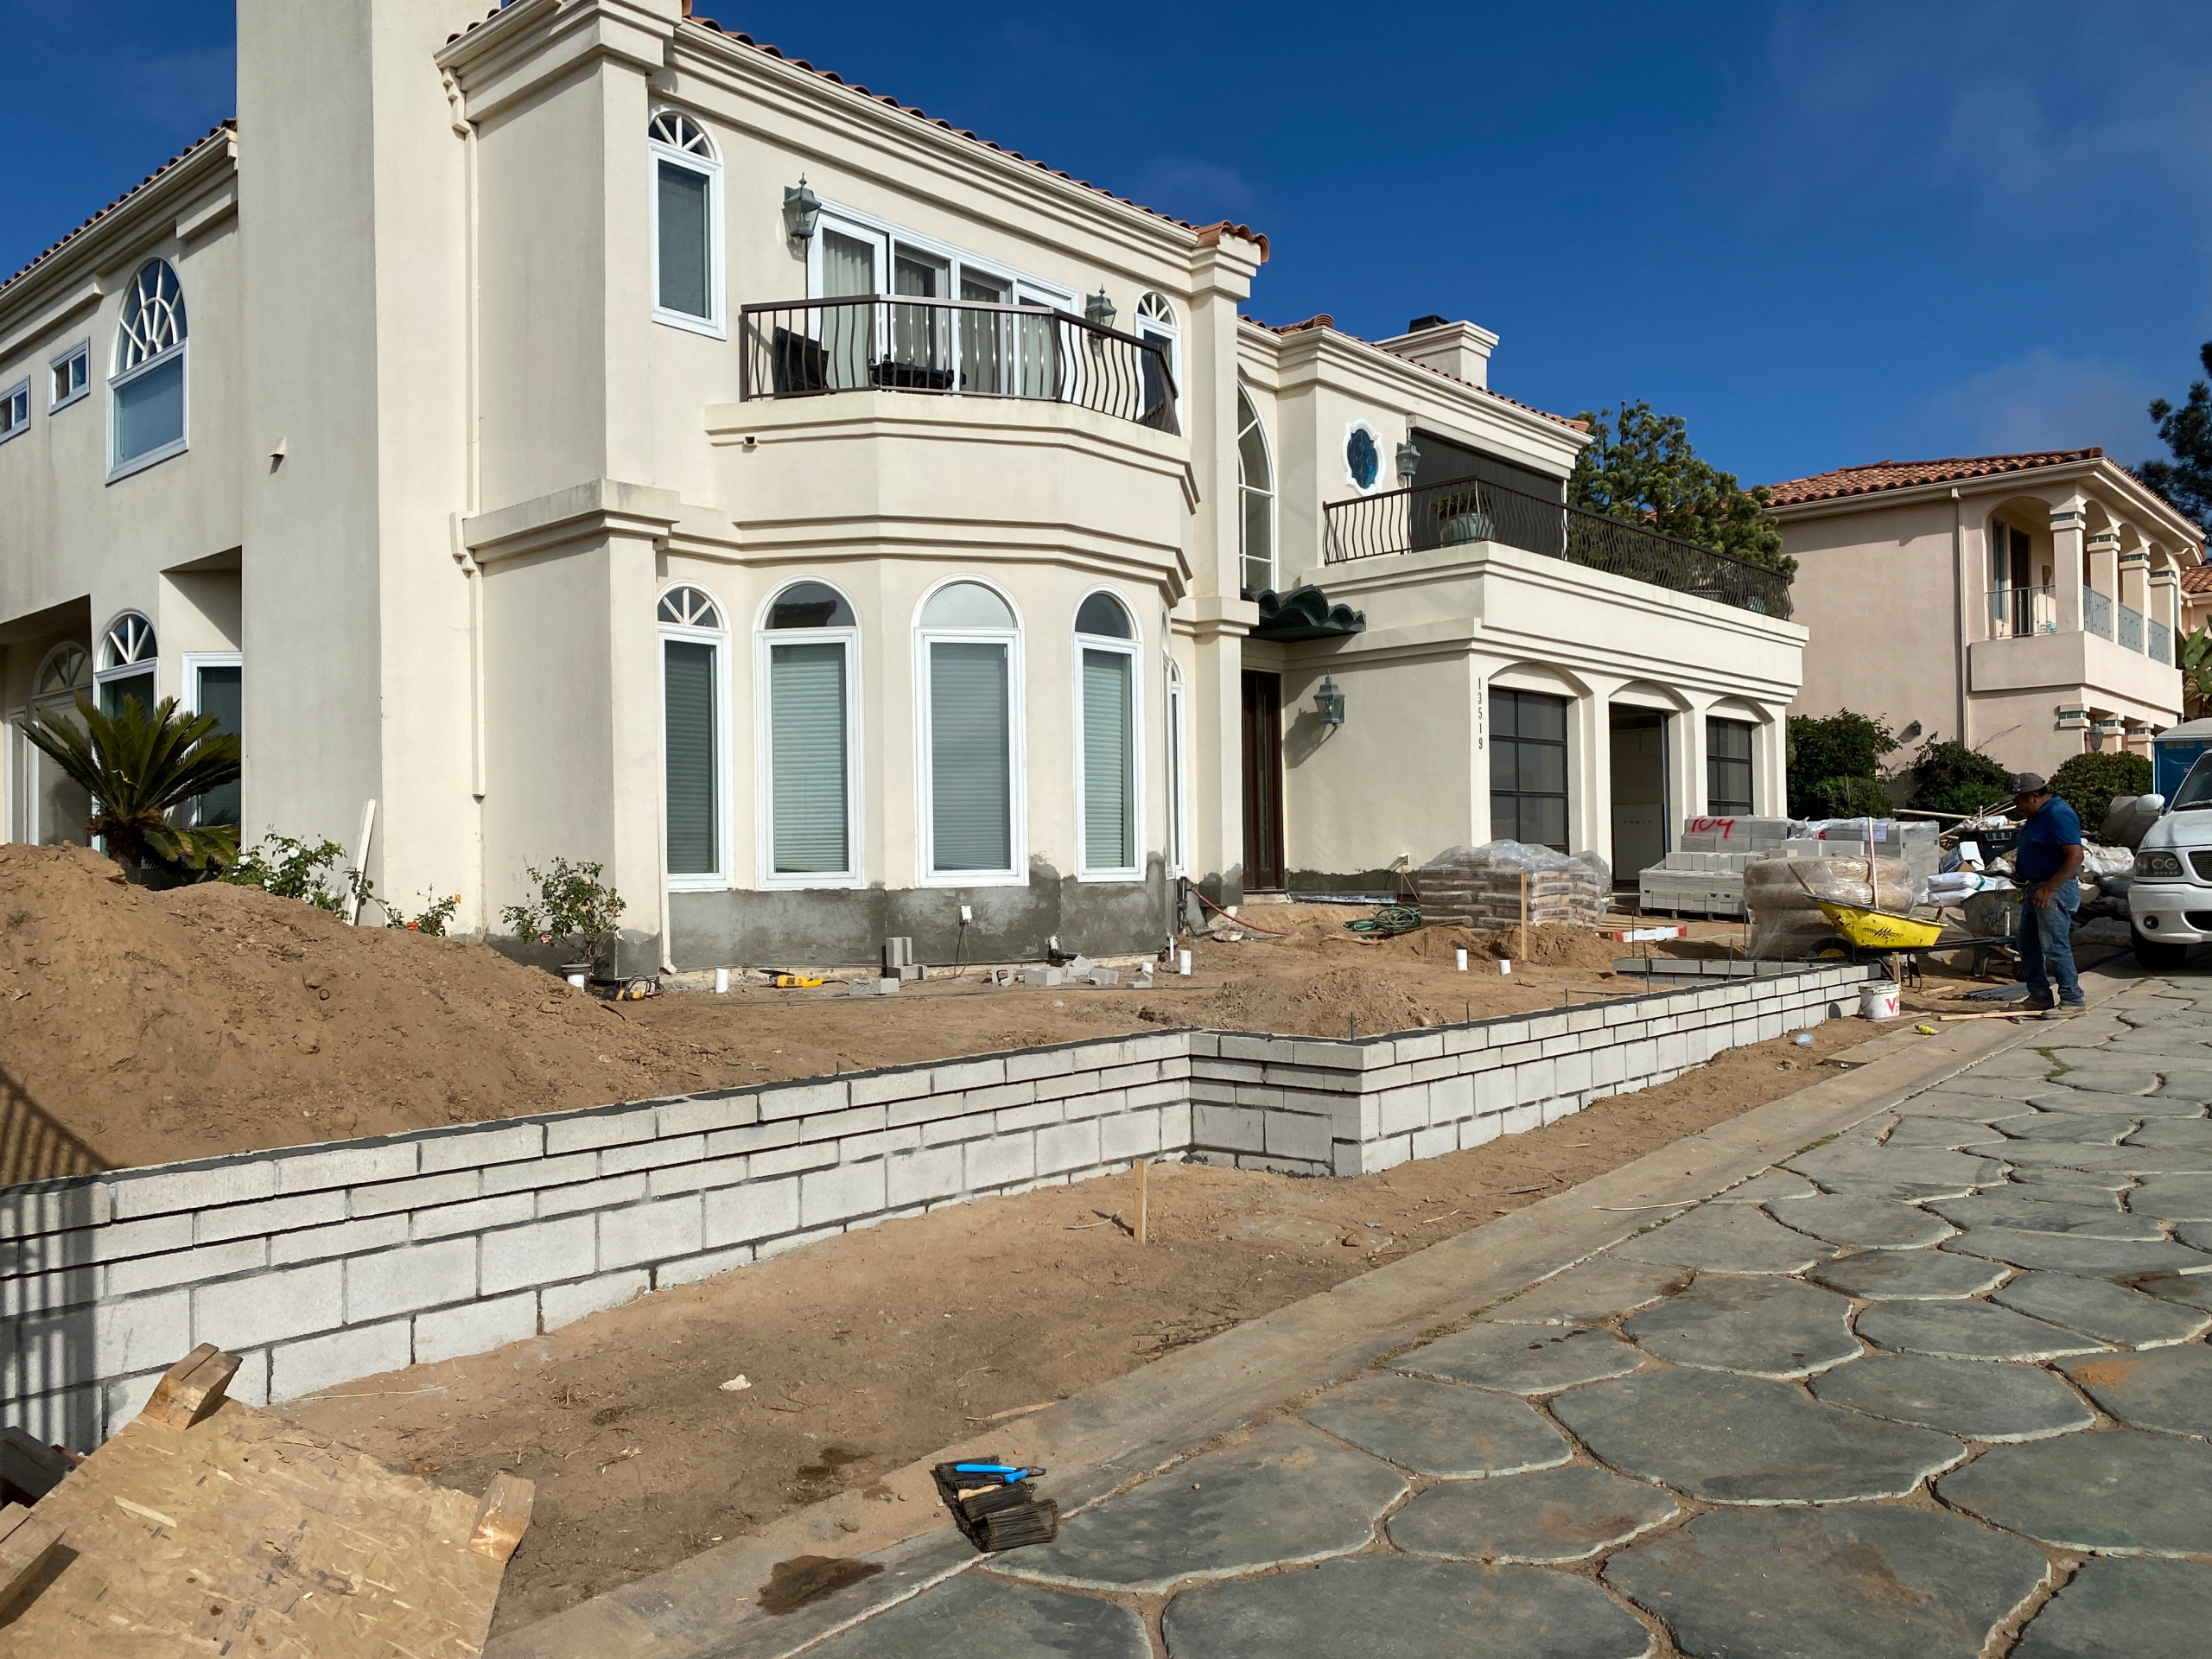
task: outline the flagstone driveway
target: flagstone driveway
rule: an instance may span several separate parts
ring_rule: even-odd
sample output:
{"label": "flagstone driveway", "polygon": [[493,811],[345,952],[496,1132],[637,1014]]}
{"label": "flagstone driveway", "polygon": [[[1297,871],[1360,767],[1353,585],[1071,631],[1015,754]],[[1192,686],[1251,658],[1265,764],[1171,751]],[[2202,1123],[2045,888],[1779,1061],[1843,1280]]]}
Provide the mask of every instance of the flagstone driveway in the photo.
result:
{"label": "flagstone driveway", "polygon": [[2141,985],[2108,1012],[2050,1027],[2045,1050],[2012,1049],[1716,1198],[1685,1210],[1446,1334],[1066,1521],[1056,1542],[992,1558],[812,1649],[827,1659],[1444,1658],[1633,1659],[1648,1654],[1841,1659],[1846,1656],[2146,1659],[2212,1650],[2212,996],[2183,982]]}

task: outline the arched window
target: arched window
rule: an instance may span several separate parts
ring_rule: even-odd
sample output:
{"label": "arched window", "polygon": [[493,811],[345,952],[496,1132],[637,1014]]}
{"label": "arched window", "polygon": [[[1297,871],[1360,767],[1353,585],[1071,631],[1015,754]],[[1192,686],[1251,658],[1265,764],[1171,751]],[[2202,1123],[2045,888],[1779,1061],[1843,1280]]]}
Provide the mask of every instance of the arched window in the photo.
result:
{"label": "arched window", "polygon": [[168,262],[156,257],[141,267],[126,293],[115,344],[111,377],[111,477],[134,471],[184,450],[187,446],[187,313],[181,286]]}
{"label": "arched window", "polygon": [[[1179,422],[1173,418],[1179,397],[1181,377],[1179,359],[1179,328],[1172,303],[1157,291],[1147,291],[1136,305],[1134,331],[1138,338],[1160,346],[1158,359],[1149,353],[1143,354],[1144,391],[1142,420],[1150,424],[1164,424],[1167,430],[1179,431]],[[1165,406],[1169,414],[1164,423],[1153,414]],[[1164,384],[1160,377],[1163,367],[1168,378]]]}
{"label": "arched window", "polygon": [[1238,458],[1241,499],[1241,585],[1246,594],[1255,595],[1275,588],[1274,531],[1275,500],[1272,460],[1266,432],[1247,390],[1238,387]]}
{"label": "arched window", "polygon": [[[28,842],[85,844],[91,798],[16,728],[10,728],[14,783],[10,838]],[[94,674],[92,658],[81,645],[66,641],[48,652],[35,673],[26,715],[41,713],[55,717],[72,714],[77,699],[92,690]]]}
{"label": "arched window", "polygon": [[1166,656],[1166,739],[1167,747],[1166,779],[1168,794],[1166,819],[1167,873],[1170,876],[1185,874],[1188,867],[1186,818],[1187,786],[1185,681],[1179,664],[1171,653]]}
{"label": "arched window", "polygon": [[758,747],[763,767],[760,815],[766,886],[852,885],[861,879],[854,810],[860,788],[858,724],[859,636],[855,614],[843,594],[822,582],[804,580],[777,593],[764,613],[756,658],[762,729]]}
{"label": "arched window", "polygon": [[995,588],[964,578],[940,586],[925,600],[918,618],[916,660],[925,766],[921,768],[922,879],[944,886],[1026,880],[1020,728],[1020,629],[1012,607]]}
{"label": "arched window", "polygon": [[1077,771],[1078,878],[1132,878],[1141,874],[1138,840],[1138,721],[1135,631],[1126,607],[1109,592],[1091,593],[1080,605],[1075,620],[1079,744]]}
{"label": "arched window", "polygon": [[59,701],[66,705],[92,685],[92,671],[90,655],[79,645],[71,641],[57,646],[47,657],[35,677],[34,703],[42,705]]}
{"label": "arched window", "polygon": [[683,111],[664,109],[652,113],[647,131],[652,169],[655,319],[718,337],[723,335],[721,256],[721,164],[702,125]]}
{"label": "arched window", "polygon": [[726,814],[722,808],[721,730],[725,694],[724,630],[718,606],[702,588],[679,585],[663,594],[657,608],[663,667],[665,858],[670,887],[679,889],[718,887],[726,880]]}
{"label": "arched window", "polygon": [[99,687],[98,700],[103,712],[113,716],[120,712],[126,699],[135,697],[150,712],[156,705],[158,647],[154,627],[142,613],[124,611],[110,625],[101,643],[96,679]]}

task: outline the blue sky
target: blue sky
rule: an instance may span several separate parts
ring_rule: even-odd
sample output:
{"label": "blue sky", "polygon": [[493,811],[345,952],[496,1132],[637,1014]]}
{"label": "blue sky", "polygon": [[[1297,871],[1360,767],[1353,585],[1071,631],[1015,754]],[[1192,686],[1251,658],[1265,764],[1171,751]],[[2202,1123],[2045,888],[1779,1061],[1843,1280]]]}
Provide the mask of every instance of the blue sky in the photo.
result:
{"label": "blue sky", "polygon": [[[702,13],[1178,217],[1249,220],[1274,243],[1250,308],[1272,321],[1328,311],[1349,331],[1377,338],[1430,311],[1471,318],[1502,335],[1491,379],[1500,391],[1562,413],[1640,397],[1686,417],[1701,453],[1751,483],[1876,459],[2101,443],[2129,462],[2159,451],[2143,404],[2183,393],[2212,321],[2212,7],[2200,0],[1834,4],[1317,5],[1014,8],[995,16],[868,0],[699,0]],[[232,110],[231,9],[206,0],[0,0],[0,26],[20,96],[68,87],[67,119],[22,106],[0,193],[0,270],[11,270]]]}

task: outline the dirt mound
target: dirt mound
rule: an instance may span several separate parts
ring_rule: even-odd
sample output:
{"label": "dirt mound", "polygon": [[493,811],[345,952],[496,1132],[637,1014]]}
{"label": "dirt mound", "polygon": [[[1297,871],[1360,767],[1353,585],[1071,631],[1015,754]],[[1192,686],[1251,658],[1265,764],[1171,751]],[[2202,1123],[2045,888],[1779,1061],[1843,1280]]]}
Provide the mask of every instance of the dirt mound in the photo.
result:
{"label": "dirt mound", "polygon": [[219,1152],[383,1133],[654,1094],[668,1056],[612,1007],[480,945],[378,928],[353,928],[305,903],[213,883],[157,893],[124,886],[114,864],[86,849],[6,845],[0,853],[0,1183]]}

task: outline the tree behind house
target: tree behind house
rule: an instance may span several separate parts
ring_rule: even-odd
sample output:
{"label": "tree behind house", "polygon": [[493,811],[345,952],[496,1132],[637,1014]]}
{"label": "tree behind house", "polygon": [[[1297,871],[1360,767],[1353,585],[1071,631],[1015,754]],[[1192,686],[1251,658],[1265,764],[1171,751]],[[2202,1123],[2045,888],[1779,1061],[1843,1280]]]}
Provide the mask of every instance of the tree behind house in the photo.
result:
{"label": "tree behind house", "polygon": [[1782,531],[1766,513],[1770,494],[1764,485],[1745,492],[1733,474],[1718,470],[1695,455],[1682,417],[1656,414],[1645,400],[1622,405],[1616,423],[1611,409],[1581,414],[1593,437],[1580,454],[1568,483],[1569,504],[1717,550],[1793,577],[1797,562],[1783,554]]}
{"label": "tree behind house", "polygon": [[1894,734],[1880,721],[1846,710],[1828,717],[1790,716],[1787,728],[1787,785],[1789,812],[1808,818],[1888,815],[1891,805],[1879,777],[1882,757],[1899,747]]}
{"label": "tree behind house", "polygon": [[[2137,466],[2136,474],[2174,507],[2194,520],[2201,531],[2212,537],[2212,388],[2204,378],[2192,381],[2183,404],[2177,409],[2163,397],[2152,400],[2148,409],[2170,453],[2172,460],[2148,460]],[[2212,375],[2212,340],[2202,346],[2199,358],[2208,375]]]}

